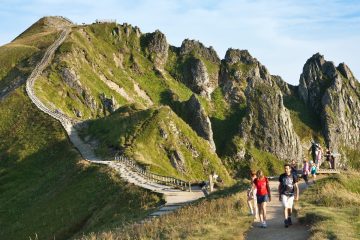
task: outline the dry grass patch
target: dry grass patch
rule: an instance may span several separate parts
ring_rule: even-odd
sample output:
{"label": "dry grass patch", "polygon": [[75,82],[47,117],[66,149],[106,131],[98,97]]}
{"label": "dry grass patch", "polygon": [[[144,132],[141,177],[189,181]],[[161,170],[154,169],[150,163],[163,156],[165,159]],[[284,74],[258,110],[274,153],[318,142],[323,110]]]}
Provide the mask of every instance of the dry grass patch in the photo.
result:
{"label": "dry grass patch", "polygon": [[92,240],[96,239],[107,240],[134,239],[244,239],[244,234],[250,227],[252,223],[252,218],[247,216],[247,211],[246,198],[244,190],[244,186],[236,185],[230,189],[224,190],[211,196],[207,199],[200,200],[195,204],[185,207],[168,215],[140,224],[135,224],[122,227],[116,230],[109,231],[98,234],[91,234],[80,238],[83,240]]}

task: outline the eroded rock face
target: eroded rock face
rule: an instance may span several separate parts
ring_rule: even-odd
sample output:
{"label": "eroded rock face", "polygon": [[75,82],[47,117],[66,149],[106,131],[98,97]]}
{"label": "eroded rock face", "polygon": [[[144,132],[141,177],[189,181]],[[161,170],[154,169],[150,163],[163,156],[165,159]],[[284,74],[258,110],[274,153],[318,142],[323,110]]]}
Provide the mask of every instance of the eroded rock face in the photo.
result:
{"label": "eroded rock face", "polygon": [[192,89],[197,93],[203,96],[210,98],[210,95],[213,90],[213,89],[210,84],[209,76],[205,65],[201,60],[197,59],[195,59],[193,64],[192,64],[190,69],[191,75],[190,83],[189,84],[191,88]]}
{"label": "eroded rock face", "polygon": [[299,94],[307,105],[320,114],[326,142],[333,150],[338,151],[341,146],[345,146],[354,149],[359,149],[360,145],[360,96],[359,83],[355,78],[349,68],[343,63],[337,67],[331,62],[325,60],[323,56],[319,54],[314,54],[306,63],[300,78]]}
{"label": "eroded rock face", "polygon": [[[206,48],[203,44],[198,41],[193,40],[185,39],[182,44],[179,50],[180,57],[184,60],[184,64],[185,66],[183,70],[184,81],[195,93],[200,94],[208,98],[209,98],[214,89],[218,86],[218,72],[220,61],[219,57],[215,51],[212,47]],[[208,69],[209,66],[212,69]],[[207,66],[205,63],[206,60]]]}
{"label": "eroded rock face", "polygon": [[152,55],[151,57],[155,65],[159,68],[163,68],[163,66],[166,62],[168,56],[168,52],[169,44],[167,43],[166,36],[158,30],[154,31],[156,32],[150,34],[147,36],[148,40],[148,49]]}
{"label": "eroded rock face", "polygon": [[[71,88],[75,90],[77,94],[79,99],[83,98],[85,102],[85,103],[91,110],[92,111],[96,110],[97,106],[97,104],[93,96],[91,95],[89,90],[85,87],[83,87],[80,81],[78,76],[74,70],[72,69],[64,68],[60,70],[60,75],[65,83],[67,85]],[[80,114],[75,114],[78,115]]]}
{"label": "eroded rock face", "polygon": [[113,96],[112,96],[109,98],[106,97],[105,94],[100,94],[100,98],[102,102],[103,106],[105,110],[111,113],[115,111],[118,107],[118,106],[117,102]]}
{"label": "eroded rock face", "polygon": [[186,172],[186,168],[185,161],[184,157],[180,151],[176,150],[169,152],[170,156],[169,156],[172,166],[179,172],[184,173]]}
{"label": "eroded rock face", "polygon": [[301,144],[298,136],[294,131],[289,111],[283,106],[283,96],[280,90],[276,87],[271,87],[266,80],[258,79],[255,78],[250,80],[245,91],[247,101],[248,111],[246,116],[240,127],[240,136],[247,142],[251,142],[258,148],[272,153],[281,159],[290,160],[294,159],[295,160],[301,159],[302,151]]}
{"label": "eroded rock face", "polygon": [[186,102],[186,107],[188,111],[188,121],[191,127],[196,131],[198,135],[208,141],[212,150],[215,152],[216,151],[216,147],[213,138],[213,133],[211,124],[210,120],[205,111],[201,105],[199,101],[195,95],[192,95],[190,99]]}
{"label": "eroded rock face", "polygon": [[251,79],[262,79],[263,81],[267,81],[270,86],[274,84],[271,80],[271,77],[266,68],[262,65],[254,58],[251,56],[247,50],[231,49],[231,48],[227,50],[225,58],[221,63],[219,84],[225,94],[226,99],[232,103],[242,103],[246,102],[246,98],[244,93],[247,86],[247,82]]}

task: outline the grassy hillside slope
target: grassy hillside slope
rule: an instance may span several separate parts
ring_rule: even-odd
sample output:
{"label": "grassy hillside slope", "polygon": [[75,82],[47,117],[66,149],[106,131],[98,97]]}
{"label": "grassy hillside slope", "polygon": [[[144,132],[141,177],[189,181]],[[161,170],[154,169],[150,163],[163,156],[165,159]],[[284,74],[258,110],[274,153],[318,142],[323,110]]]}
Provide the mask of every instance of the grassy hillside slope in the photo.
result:
{"label": "grassy hillside slope", "polygon": [[[137,109],[133,106],[121,108],[116,112],[108,117],[101,119],[88,122],[88,127],[83,130],[83,137],[89,136],[93,139],[97,139],[100,144],[98,148],[100,154],[104,156],[113,157],[117,151],[124,151],[129,156],[136,160],[141,164],[148,166],[150,171],[158,173],[162,175],[173,176],[186,180],[205,180],[212,171],[216,171],[227,183],[231,182],[229,175],[217,155],[212,152],[208,143],[203,139],[197,136],[193,130],[168,107],[150,108],[146,110]],[[174,164],[171,159],[177,153],[184,162],[178,164],[183,166],[183,171],[175,168]]]}
{"label": "grassy hillside slope", "polygon": [[159,198],[158,196],[122,181],[117,174],[107,168],[93,165],[81,160],[79,155],[70,144],[64,131],[59,123],[35,108],[24,94],[23,89],[19,89],[0,103],[0,207],[0,239],[22,239],[35,238],[35,234],[40,239],[67,239],[78,233],[101,230],[140,219],[158,204]]}
{"label": "grassy hillside slope", "polygon": [[331,176],[318,181],[304,192],[300,200],[301,207],[299,214],[303,221],[310,223],[312,236],[311,236],[310,240],[331,239],[348,240],[359,239],[360,233],[360,174],[356,172],[345,172],[341,175]]}
{"label": "grassy hillside slope", "polygon": [[140,225],[129,225],[123,229],[106,231],[97,234],[95,233],[86,235],[81,238],[83,240],[93,240],[97,239],[110,240],[135,239],[196,239],[200,240],[221,239],[236,239],[238,240],[245,239],[245,234],[250,228],[253,221],[253,217],[247,215],[248,211],[246,203],[246,193],[244,192],[245,184],[239,184],[227,189],[212,194],[209,198],[200,200],[194,204],[183,208],[175,212],[153,220]]}

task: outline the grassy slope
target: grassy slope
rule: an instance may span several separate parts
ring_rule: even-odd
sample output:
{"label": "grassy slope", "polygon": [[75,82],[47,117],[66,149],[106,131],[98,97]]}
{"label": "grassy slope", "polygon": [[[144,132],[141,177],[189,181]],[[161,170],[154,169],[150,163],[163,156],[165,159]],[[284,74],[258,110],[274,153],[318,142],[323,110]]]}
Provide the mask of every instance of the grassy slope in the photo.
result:
{"label": "grassy slope", "polygon": [[16,40],[10,43],[0,47],[0,90],[5,88],[17,79],[19,78],[23,78],[29,75],[34,67],[34,63],[40,60],[40,57],[43,53],[46,48],[55,40],[59,33],[55,31],[47,31],[49,32],[39,33],[34,35],[16,39]]}
{"label": "grassy slope", "polygon": [[79,232],[97,231],[142,218],[146,212],[157,204],[158,196],[123,182],[115,173],[104,167],[90,165],[86,162],[80,161],[80,157],[69,143],[66,136],[59,123],[34,108],[20,88],[0,104],[0,154],[0,213],[0,239],[23,239],[37,235],[41,239],[66,239]]}
{"label": "grassy slope", "polygon": [[284,97],[284,103],[285,107],[289,109],[291,118],[295,131],[300,138],[302,142],[308,142],[312,139],[319,141],[324,146],[324,139],[322,135],[321,123],[320,116],[307,107],[299,98],[295,96],[290,97]]}
{"label": "grassy slope", "polygon": [[[109,154],[109,148],[114,151],[122,149],[126,147],[126,153],[138,161],[142,164],[149,165],[150,170],[163,175],[172,176],[189,180],[202,180],[207,178],[207,174],[214,170],[227,182],[231,182],[227,172],[216,155],[212,153],[209,146],[206,141],[196,135],[196,133],[183,121],[167,107],[154,108],[145,110],[138,110],[128,107],[119,109],[116,113],[106,118],[89,122],[89,127],[83,135],[90,135],[101,142],[99,149],[101,153]],[[180,173],[173,168],[168,157],[167,151],[174,151],[179,150],[184,156],[187,168],[187,172],[183,174]],[[198,152],[200,157],[193,157],[190,152],[182,142],[189,142]],[[161,127],[168,135],[167,139],[161,138],[160,129]],[[172,123],[180,133],[176,135],[170,126]],[[205,161],[209,162],[208,167],[204,166]]]}
{"label": "grassy slope", "polygon": [[344,240],[359,239],[360,233],[360,174],[358,173],[345,172],[344,174],[330,177],[319,180],[316,184],[307,189],[303,194],[300,202],[301,208],[299,211],[299,215],[303,221],[310,223],[312,235],[310,239],[314,240],[321,239],[335,239]]}
{"label": "grassy slope", "polygon": [[245,239],[245,234],[252,225],[252,217],[247,216],[248,211],[246,203],[246,195],[244,191],[245,185],[241,184],[210,195],[208,199],[203,199],[192,205],[183,208],[175,212],[157,219],[155,219],[142,225],[132,225],[120,230],[107,231],[100,234],[90,234],[83,237],[82,240],[90,240],[101,239],[108,240],[112,239],[116,240],[125,239],[199,239]]}

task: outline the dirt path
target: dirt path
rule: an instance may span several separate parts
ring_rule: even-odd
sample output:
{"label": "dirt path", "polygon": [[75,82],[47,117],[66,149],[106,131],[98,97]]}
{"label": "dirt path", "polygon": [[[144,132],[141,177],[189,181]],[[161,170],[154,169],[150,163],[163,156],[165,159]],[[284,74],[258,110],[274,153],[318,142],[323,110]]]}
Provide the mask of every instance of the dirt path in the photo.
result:
{"label": "dirt path", "polygon": [[[259,221],[255,221],[251,230],[247,234],[246,240],[251,240],[301,240],[308,239],[310,235],[309,232],[309,228],[304,225],[300,224],[294,216],[292,217],[293,225],[286,229],[284,226],[283,208],[279,199],[279,195],[277,191],[278,185],[278,181],[270,181],[270,184],[272,200],[267,207],[267,223],[268,227],[266,229],[258,227],[260,226]],[[307,187],[304,182],[300,182],[299,187],[300,191]],[[300,202],[301,200],[301,194],[300,196]],[[295,206],[299,203],[295,203]]]}

